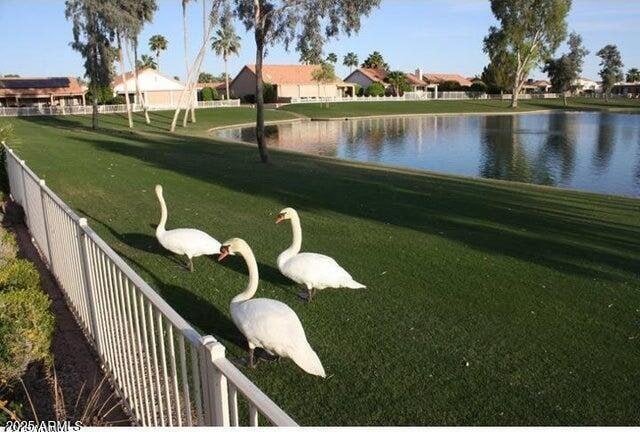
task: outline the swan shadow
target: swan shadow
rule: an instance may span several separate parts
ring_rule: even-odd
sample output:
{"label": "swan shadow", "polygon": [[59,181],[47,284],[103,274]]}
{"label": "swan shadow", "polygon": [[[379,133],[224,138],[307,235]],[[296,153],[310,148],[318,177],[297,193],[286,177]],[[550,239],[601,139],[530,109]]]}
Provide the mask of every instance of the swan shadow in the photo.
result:
{"label": "swan shadow", "polygon": [[[237,329],[232,321],[219,309],[205,298],[183,287],[163,281],[150,269],[129,255],[119,254],[135,267],[138,273],[144,273],[147,281],[151,280],[151,284],[167,303],[171,305],[183,317],[188,316],[191,323],[204,334],[212,334],[219,340],[235,345],[246,351],[247,344],[245,338]],[[166,250],[159,245],[155,236],[141,233],[132,233],[120,234],[115,229],[87,213],[83,212],[87,217],[105,227],[117,240],[126,245],[139,250],[164,256],[178,263],[184,268],[184,263],[179,261],[179,257]]]}

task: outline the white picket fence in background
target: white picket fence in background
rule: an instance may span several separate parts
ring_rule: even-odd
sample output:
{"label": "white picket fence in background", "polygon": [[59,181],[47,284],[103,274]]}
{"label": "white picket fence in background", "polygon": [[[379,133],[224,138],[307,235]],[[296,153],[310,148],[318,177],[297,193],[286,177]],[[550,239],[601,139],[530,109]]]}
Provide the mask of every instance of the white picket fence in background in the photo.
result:
{"label": "white picket fence in background", "polygon": [[[90,105],[79,106],[43,106],[21,107],[0,107],[0,117],[40,116],[75,115],[87,115],[92,114],[94,108]],[[196,109],[205,108],[237,107],[241,105],[239,99],[227,99],[229,100],[205,101],[197,101]],[[98,112],[107,114],[110,113],[125,113],[127,112],[125,103],[116,105],[98,105]],[[155,105],[147,107],[148,111],[175,110],[176,105]],[[133,105],[133,112],[142,112],[142,106],[138,105]]]}
{"label": "white picket fence in background", "polygon": [[[291,98],[290,104],[323,103],[362,102],[380,102],[403,101],[414,101],[427,100],[431,101],[450,100],[464,100],[511,99],[511,94],[496,95],[480,92],[462,91],[438,92],[436,98],[434,92],[406,92],[401,96],[368,96],[324,97],[297,97]],[[555,93],[540,94],[521,94],[518,99],[554,99],[562,96]]]}
{"label": "white picket fence in background", "polygon": [[[104,370],[135,421],[142,426],[179,426],[206,425],[235,426],[243,424],[258,425],[260,416],[277,426],[296,426],[295,422],[232,364],[225,356],[225,347],[212,336],[202,336],[166,302],[87,225],[86,219],[80,217],[39,179],[12,150],[4,146],[11,196],[24,209],[25,221],[40,253],[57,280],[76,319],[99,356]],[[239,415],[244,406],[248,419]]]}

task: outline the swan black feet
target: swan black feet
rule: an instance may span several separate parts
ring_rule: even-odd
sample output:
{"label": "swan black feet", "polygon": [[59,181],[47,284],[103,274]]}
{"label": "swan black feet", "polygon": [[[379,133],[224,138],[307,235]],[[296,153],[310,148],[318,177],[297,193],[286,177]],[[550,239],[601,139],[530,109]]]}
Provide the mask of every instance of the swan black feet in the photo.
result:
{"label": "swan black feet", "polygon": [[313,289],[308,289],[300,292],[299,291],[298,296],[301,300],[306,302],[307,304],[311,302],[316,292],[316,288],[311,288]]}

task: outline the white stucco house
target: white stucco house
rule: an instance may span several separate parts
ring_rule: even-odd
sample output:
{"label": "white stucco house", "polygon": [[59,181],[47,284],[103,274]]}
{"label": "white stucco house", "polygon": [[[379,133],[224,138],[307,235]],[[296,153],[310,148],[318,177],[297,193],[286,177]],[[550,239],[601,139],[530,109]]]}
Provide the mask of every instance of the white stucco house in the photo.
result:
{"label": "white stucco house", "polygon": [[[263,65],[263,82],[275,86],[276,100],[281,102],[296,98],[343,97],[353,95],[353,84],[347,83],[338,79],[329,83],[319,83],[313,79],[314,72],[319,69],[320,65]],[[230,93],[233,98],[243,98],[249,95],[255,95],[256,83],[255,65],[245,65],[230,84]]]}
{"label": "white stucco house", "polygon": [[[138,70],[138,80],[140,85],[140,89],[148,107],[162,107],[173,108],[178,104],[181,94],[185,87],[185,85],[179,81],[163,74],[156,70],[151,68]],[[126,72],[124,82],[121,75],[117,75],[112,82],[112,87],[115,94],[119,95],[123,95],[128,92],[132,101],[138,104],[137,97],[136,82],[133,71]],[[197,91],[195,88],[190,97],[197,102]]]}
{"label": "white stucco house", "polygon": [[576,88],[576,92],[580,94],[581,93],[597,93],[601,92],[601,84],[594,80],[582,77],[580,77],[572,83]]}

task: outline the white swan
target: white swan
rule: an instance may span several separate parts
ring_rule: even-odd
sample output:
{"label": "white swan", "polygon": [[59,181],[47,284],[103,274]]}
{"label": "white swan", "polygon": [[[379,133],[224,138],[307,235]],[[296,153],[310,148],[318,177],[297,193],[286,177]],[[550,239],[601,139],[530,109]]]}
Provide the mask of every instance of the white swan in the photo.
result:
{"label": "white swan", "polygon": [[231,316],[234,323],[247,339],[249,348],[249,356],[248,363],[250,367],[254,367],[254,348],[259,347],[279,356],[291,358],[301,369],[310,374],[325,377],[325,371],[317,355],[307,341],[303,327],[298,317],[290,307],[280,301],[264,298],[252,298],[256,292],[259,280],[258,267],[253,252],[244,240],[236,238],[227,241],[221,246],[218,261],[222,260],[228,255],[240,254],[245,260],[248,268],[249,276],[249,283],[245,290],[233,298],[230,305]]}
{"label": "white swan", "polygon": [[328,256],[314,253],[299,253],[302,241],[302,233],[299,215],[293,208],[284,208],[277,217],[276,223],[289,219],[292,225],[293,237],[292,245],[278,256],[277,263],[279,269],[282,274],[299,284],[306,286],[307,290],[306,300],[310,302],[316,289],[335,288],[345,288],[356,289],[367,288],[358,282],[332,258]]}
{"label": "white swan", "polygon": [[220,246],[220,242],[204,232],[196,229],[184,228],[169,230],[165,229],[167,217],[167,208],[163,196],[163,190],[161,185],[156,185],[155,189],[161,208],[161,219],[156,229],[156,236],[160,244],[166,249],[178,255],[186,255],[189,261],[189,270],[193,272],[193,265],[192,258],[204,255],[213,255],[219,253]]}

